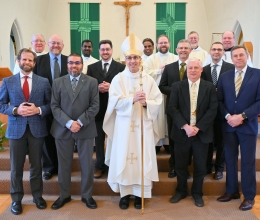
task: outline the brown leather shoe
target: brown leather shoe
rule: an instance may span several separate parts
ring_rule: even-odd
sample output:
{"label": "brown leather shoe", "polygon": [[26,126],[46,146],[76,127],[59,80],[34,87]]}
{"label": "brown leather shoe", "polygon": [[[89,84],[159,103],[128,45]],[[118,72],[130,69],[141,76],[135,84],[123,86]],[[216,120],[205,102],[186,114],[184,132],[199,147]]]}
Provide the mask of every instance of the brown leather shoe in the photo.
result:
{"label": "brown leather shoe", "polygon": [[251,210],[255,202],[254,200],[248,200],[244,199],[244,200],[241,204],[239,208],[240,210],[244,211]]}
{"label": "brown leather shoe", "polygon": [[225,194],[217,199],[217,201],[222,202],[227,202],[231,200],[232,199],[239,199],[240,198],[240,194],[238,193],[231,194],[225,193]]}
{"label": "brown leather shoe", "polygon": [[102,170],[96,170],[94,173],[94,178],[98,179],[99,178],[102,176],[103,172]]}

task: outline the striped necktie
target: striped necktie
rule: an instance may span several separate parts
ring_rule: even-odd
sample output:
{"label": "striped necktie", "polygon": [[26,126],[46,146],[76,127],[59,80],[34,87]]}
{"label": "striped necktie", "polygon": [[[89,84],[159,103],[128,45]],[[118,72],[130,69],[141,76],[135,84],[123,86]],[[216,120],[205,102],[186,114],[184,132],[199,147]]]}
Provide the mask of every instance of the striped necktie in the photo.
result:
{"label": "striped necktie", "polygon": [[55,79],[60,77],[60,67],[58,62],[58,58],[56,57],[53,59],[55,60],[54,65],[54,79]]}
{"label": "striped necktie", "polygon": [[240,72],[239,73],[239,74],[235,82],[235,88],[236,96],[237,96],[241,87],[242,81],[242,75],[243,71],[242,71]]}
{"label": "striped necktie", "polygon": [[217,82],[217,70],[216,69],[218,65],[216,65],[218,64],[214,65],[214,67],[211,73],[212,79],[213,84],[216,86]]}
{"label": "striped necktie", "polygon": [[185,68],[183,67],[187,64],[185,63],[181,63],[181,65],[180,63],[181,67],[179,71],[180,75],[180,80],[182,80],[184,76]]}
{"label": "striped necktie", "polygon": [[75,78],[73,78],[71,82],[72,89],[73,91],[73,95],[75,95],[76,85],[77,87],[77,79]]}

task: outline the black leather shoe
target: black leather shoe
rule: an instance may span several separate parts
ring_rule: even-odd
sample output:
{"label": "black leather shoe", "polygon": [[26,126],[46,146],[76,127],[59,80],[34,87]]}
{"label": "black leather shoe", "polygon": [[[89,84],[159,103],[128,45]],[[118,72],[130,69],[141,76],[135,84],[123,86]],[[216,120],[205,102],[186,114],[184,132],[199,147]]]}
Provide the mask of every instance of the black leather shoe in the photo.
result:
{"label": "black leather shoe", "polygon": [[87,199],[83,198],[80,200],[84,203],[85,203],[88,208],[92,209],[96,209],[97,207],[97,205],[94,199],[92,197]]}
{"label": "black leather shoe", "polygon": [[204,202],[201,196],[195,195],[197,196],[193,196],[194,201],[196,206],[199,207],[203,207],[204,206]]}
{"label": "black leather shoe", "polygon": [[52,178],[53,174],[50,172],[44,172],[43,177],[44,180],[48,180]]}
{"label": "black leather shoe", "polygon": [[172,169],[168,174],[168,178],[173,178],[177,176],[176,173],[174,169]]}
{"label": "black leather shoe", "polygon": [[47,205],[46,206],[46,201],[41,197],[37,198],[33,198],[33,202],[35,203],[37,208],[40,209],[45,209]]}
{"label": "black leather shoe", "polygon": [[130,195],[126,195],[128,196],[125,196],[121,198],[119,203],[119,207],[124,210],[128,208],[129,207],[129,203]]}
{"label": "black leather shoe", "polygon": [[225,194],[217,199],[217,201],[222,202],[227,202],[231,200],[232,199],[239,199],[240,198],[240,194],[238,193],[231,194],[225,193]]}
{"label": "black leather shoe", "polygon": [[223,173],[221,172],[215,172],[213,175],[213,179],[216,180],[222,179],[223,177]]}
{"label": "black leather shoe", "polygon": [[170,198],[170,202],[173,203],[177,203],[182,199],[186,198],[186,196],[179,194],[181,193],[176,192],[175,195]]}
{"label": "black leather shoe", "polygon": [[137,209],[141,209],[141,198],[137,196],[135,196],[134,208],[135,207]]}
{"label": "black leather shoe", "polygon": [[63,200],[59,198],[52,204],[51,208],[54,210],[56,210],[62,207],[67,203],[71,201],[71,196],[68,197],[64,199]]}
{"label": "black leather shoe", "polygon": [[16,201],[18,202],[12,202],[11,209],[11,213],[15,215],[18,215],[22,213],[22,206],[21,201]]}
{"label": "black leather shoe", "polygon": [[170,153],[169,145],[164,145],[165,151],[167,154],[171,154]]}
{"label": "black leather shoe", "polygon": [[244,199],[244,200],[241,204],[239,208],[242,212],[243,211],[251,210],[255,202],[254,200],[248,200]]}
{"label": "black leather shoe", "polygon": [[155,150],[156,148],[156,154],[158,154],[160,152],[161,146],[156,146]]}

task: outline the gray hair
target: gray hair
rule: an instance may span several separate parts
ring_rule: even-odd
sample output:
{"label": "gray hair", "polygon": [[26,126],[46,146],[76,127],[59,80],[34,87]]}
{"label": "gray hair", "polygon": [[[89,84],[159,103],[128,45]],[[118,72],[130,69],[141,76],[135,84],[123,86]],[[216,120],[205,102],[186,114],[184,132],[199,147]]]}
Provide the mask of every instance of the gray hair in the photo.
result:
{"label": "gray hair", "polygon": [[187,66],[188,66],[190,62],[198,61],[200,66],[201,66],[202,69],[203,67],[203,65],[201,60],[197,58],[194,57],[187,60]]}
{"label": "gray hair", "polygon": [[191,49],[191,45],[189,41],[185,39],[181,39],[178,43],[177,45],[177,49],[180,43],[187,43],[188,44],[190,49]]}

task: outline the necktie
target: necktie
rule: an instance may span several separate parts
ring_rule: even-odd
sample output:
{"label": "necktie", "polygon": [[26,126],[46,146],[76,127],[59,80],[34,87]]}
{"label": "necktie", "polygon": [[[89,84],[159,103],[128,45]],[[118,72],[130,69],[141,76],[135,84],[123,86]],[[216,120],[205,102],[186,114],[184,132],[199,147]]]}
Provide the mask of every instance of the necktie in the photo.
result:
{"label": "necktie", "polygon": [[219,65],[215,64],[217,65],[214,65],[214,67],[211,73],[212,79],[213,84],[216,86],[217,82],[217,72],[216,67]]}
{"label": "necktie", "polygon": [[180,64],[181,66],[179,73],[180,71],[180,80],[182,80],[184,75],[185,70],[184,65],[185,67],[186,63],[182,63]]}
{"label": "necktie", "polygon": [[77,84],[77,79],[75,78],[73,78],[71,82],[72,90],[73,90],[73,94],[74,96],[75,92]]}
{"label": "necktie", "polygon": [[28,78],[28,76],[24,76],[23,91],[24,96],[26,100],[26,103],[28,101],[29,97],[29,85],[27,80]]}
{"label": "necktie", "polygon": [[196,125],[196,116],[197,100],[197,88],[196,83],[192,83],[191,88],[191,112],[190,125]]}
{"label": "necktie", "polygon": [[242,73],[244,71],[242,71],[240,72],[239,73],[239,74],[235,82],[235,88],[236,96],[237,96],[241,87],[242,81]]}
{"label": "necktie", "polygon": [[58,58],[56,57],[53,59],[55,60],[54,65],[54,79],[55,79],[60,77],[60,67],[58,62]]}
{"label": "necktie", "polygon": [[107,65],[110,63],[104,63],[104,65],[103,72],[105,76],[107,72]]}

